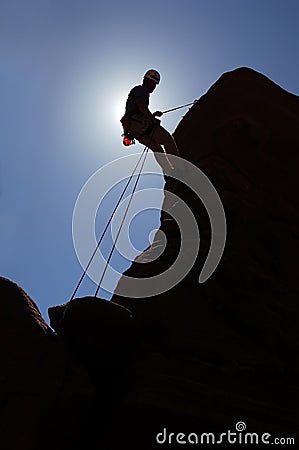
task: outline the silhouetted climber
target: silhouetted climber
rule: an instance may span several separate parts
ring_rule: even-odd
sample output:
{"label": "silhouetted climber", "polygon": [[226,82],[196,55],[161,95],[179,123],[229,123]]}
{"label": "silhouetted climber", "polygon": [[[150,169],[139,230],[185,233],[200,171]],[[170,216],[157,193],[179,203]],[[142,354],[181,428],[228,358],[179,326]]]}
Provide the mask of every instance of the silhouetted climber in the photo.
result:
{"label": "silhouetted climber", "polygon": [[160,74],[155,70],[151,69],[146,72],[143,79],[142,85],[135,86],[130,92],[127,99],[125,114],[121,121],[125,130],[131,138],[137,139],[141,143],[151,149],[154,153],[156,159],[164,173],[169,167],[173,170],[175,169],[167,157],[168,154],[179,156],[179,151],[175,141],[171,134],[164,128],[160,124],[160,120],[155,117],[161,117],[163,113],[158,111],[152,114],[149,109],[149,97],[160,81]]}

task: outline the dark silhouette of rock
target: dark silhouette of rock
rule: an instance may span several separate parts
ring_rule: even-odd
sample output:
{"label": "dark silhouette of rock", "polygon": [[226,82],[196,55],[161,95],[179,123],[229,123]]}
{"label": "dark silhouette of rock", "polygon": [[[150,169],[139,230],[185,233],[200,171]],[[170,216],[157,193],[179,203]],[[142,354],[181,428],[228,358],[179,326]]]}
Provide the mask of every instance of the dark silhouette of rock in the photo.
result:
{"label": "dark silhouette of rock", "polygon": [[[210,244],[210,229],[209,218],[201,203],[190,190],[179,184],[175,186],[175,193],[186,201],[197,218],[201,235],[201,248],[197,262],[187,277],[176,287],[164,294],[146,299],[133,299],[114,296],[112,300],[129,308],[134,316],[146,318],[148,322],[159,323],[165,342],[158,342],[135,363],[135,390],[130,393],[121,413],[137,424],[144,415],[143,426],[138,427],[141,442],[153,442],[155,434],[168,423],[171,431],[194,430],[199,432],[235,430],[235,423],[242,420],[247,424],[247,432],[268,432],[275,436],[294,436],[298,428],[298,250],[298,225],[299,99],[281,88],[264,76],[248,68],[241,68],[223,75],[199,101],[188,112],[175,131],[175,137],[183,157],[196,165],[209,177],[220,196],[225,210],[228,228],[226,248],[220,264],[213,276],[203,285],[199,285],[197,279]],[[162,214],[161,230],[167,235],[167,249],[158,260],[148,264],[138,262],[150,259],[151,251],[156,252],[160,237],[132,265],[125,274],[134,277],[147,277],[163,271],[171,265],[180,244],[177,226],[166,214]],[[127,435],[128,440],[134,439],[134,431]],[[121,279],[119,285],[127,282]]]}
{"label": "dark silhouette of rock", "polygon": [[[198,276],[208,253],[211,237],[209,217],[202,203],[192,191],[181,183],[165,185],[186,202],[196,218],[200,231],[200,251],[194,267],[178,285],[160,295],[146,298],[128,298],[114,295],[112,302],[86,297],[49,309],[50,321],[58,336],[54,335],[41,318],[36,307],[24,292],[7,281],[2,281],[1,289],[9,289],[1,310],[9,312],[8,303],[18,305],[11,314],[3,317],[4,328],[2,340],[10,343],[5,357],[6,383],[3,392],[7,399],[14,388],[18,393],[15,400],[30,414],[16,414],[12,405],[7,413],[2,400],[5,427],[12,433],[12,422],[17,423],[26,437],[26,443],[35,438],[28,422],[49,423],[46,429],[40,426],[39,439],[49,434],[49,426],[56,430],[51,435],[62,448],[60,433],[73,431],[85,436],[83,449],[100,448],[107,450],[126,448],[154,449],[163,447],[161,441],[173,449],[183,446],[176,442],[178,432],[181,442],[190,433],[214,433],[217,441],[222,433],[235,433],[240,445],[234,443],[234,448],[244,448],[240,440],[246,433],[236,433],[237,422],[245,422],[247,433],[258,433],[260,449],[262,433],[270,433],[269,442],[277,438],[298,438],[298,262],[298,221],[299,98],[282,89],[263,75],[247,68],[241,68],[223,75],[186,114],[175,131],[175,137],[183,157],[199,167],[209,178],[217,190],[225,209],[228,231],[226,246],[221,262],[210,279],[204,284],[198,284]],[[150,277],[170,267],[180,249],[180,231],[172,216],[162,212],[161,226],[152,246],[140,255],[125,274],[135,277]],[[86,369],[95,390],[95,408],[80,407],[90,396],[90,385],[82,366]],[[167,245],[162,255],[154,261],[145,264],[163,243],[161,231],[167,236]],[[88,432],[83,418],[78,415],[78,409],[90,417]],[[22,380],[28,380],[28,392],[16,374],[23,372]],[[37,393],[26,402],[24,392]],[[223,436],[222,448],[232,447]],[[36,450],[34,445],[16,447]],[[44,405],[39,402],[42,395],[46,395]],[[127,282],[121,278],[118,288]],[[15,336],[11,343],[7,336]],[[68,420],[67,426],[60,416]]]}
{"label": "dark silhouette of rock", "polygon": [[93,407],[94,389],[87,375],[86,370],[75,363],[70,354],[63,343],[47,325],[42,318],[36,305],[20,287],[5,278],[0,278],[0,293],[1,297],[0,316],[1,365],[0,410],[0,448],[4,450],[30,450],[51,449],[68,450],[82,448],[82,439],[88,427],[88,423]]}
{"label": "dark silhouette of rock", "polygon": [[[92,297],[85,297],[75,299],[64,305],[49,308],[50,325],[58,332],[72,350],[75,356],[87,369],[94,383],[102,386],[101,379],[104,384],[109,380],[109,384],[114,376],[115,378],[113,393],[108,389],[101,393],[101,401],[104,402],[104,398],[107,394],[107,409],[112,402],[112,397],[118,397],[124,388],[121,388],[124,378],[124,367],[131,358],[136,346],[136,332],[131,313],[128,309],[112,302]],[[123,380],[119,383],[119,378]]]}

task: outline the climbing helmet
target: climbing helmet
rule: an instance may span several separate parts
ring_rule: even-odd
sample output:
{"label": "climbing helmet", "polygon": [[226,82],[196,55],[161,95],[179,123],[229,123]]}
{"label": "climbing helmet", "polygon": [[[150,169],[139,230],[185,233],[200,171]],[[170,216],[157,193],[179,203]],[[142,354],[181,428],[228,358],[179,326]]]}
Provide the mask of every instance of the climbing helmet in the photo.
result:
{"label": "climbing helmet", "polygon": [[153,69],[150,69],[145,73],[144,78],[148,78],[152,80],[157,84],[159,84],[160,80],[160,73]]}

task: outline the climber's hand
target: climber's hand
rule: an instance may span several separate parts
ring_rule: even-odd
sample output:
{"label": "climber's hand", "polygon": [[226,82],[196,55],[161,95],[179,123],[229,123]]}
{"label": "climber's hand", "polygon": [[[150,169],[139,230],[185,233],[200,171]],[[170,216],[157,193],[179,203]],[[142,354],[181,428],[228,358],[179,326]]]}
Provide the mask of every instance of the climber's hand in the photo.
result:
{"label": "climber's hand", "polygon": [[161,117],[163,114],[163,112],[159,111],[155,111],[157,112],[154,112],[153,116],[157,117]]}

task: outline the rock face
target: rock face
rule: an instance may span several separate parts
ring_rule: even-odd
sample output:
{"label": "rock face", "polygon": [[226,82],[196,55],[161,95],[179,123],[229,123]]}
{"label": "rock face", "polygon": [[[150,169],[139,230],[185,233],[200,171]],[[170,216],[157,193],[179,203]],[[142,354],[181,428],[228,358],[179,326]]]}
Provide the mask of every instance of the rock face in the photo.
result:
{"label": "rock face", "polygon": [[[0,448],[4,450],[28,450],[51,449],[68,450],[82,448],[82,441],[84,430],[88,429],[87,421],[90,417],[95,396],[95,391],[84,368],[75,363],[65,345],[44,322],[36,305],[20,287],[6,279],[0,277],[0,296],[1,300],[0,327],[1,354],[0,393]],[[81,445],[77,446],[80,441]]]}
{"label": "rock face", "polygon": [[95,386],[100,387],[99,392],[102,410],[109,416],[109,410],[114,408],[128,383],[126,379],[126,367],[133,357],[136,346],[136,325],[129,310],[110,301],[102,300],[92,297],[76,298],[67,304],[49,308],[49,314],[51,325],[60,335],[72,350],[82,365],[86,367]]}
{"label": "rock face", "polygon": [[[179,440],[186,440],[189,432],[193,443],[204,433],[215,433],[215,443],[221,433],[237,432],[236,424],[244,421],[247,433],[257,433],[260,447],[262,433],[270,433],[269,442],[277,438],[298,438],[298,268],[297,262],[299,209],[297,201],[299,149],[299,98],[285,91],[261,74],[245,67],[223,75],[183,118],[174,134],[182,156],[202,170],[217,189],[225,210],[228,234],[224,254],[214,274],[203,284],[198,284],[198,276],[209,251],[211,228],[208,214],[198,197],[182,183],[167,182],[166,187],[187,203],[197,221],[200,231],[200,251],[192,270],[178,285],[159,295],[146,298],[128,298],[114,295],[112,302],[86,297],[49,309],[51,325],[58,334],[53,334],[42,320],[36,307],[23,291],[5,280],[1,281],[3,325],[2,335],[4,362],[2,414],[7,443],[14,424],[23,431],[24,440],[15,435],[14,446],[4,445],[0,447],[36,450],[36,441],[50,434],[49,447],[58,448],[64,441],[78,449],[77,434],[86,436],[82,448],[116,449],[129,447],[151,450],[172,443],[171,448],[181,448],[182,444],[176,443],[178,433],[185,433]],[[180,231],[175,221],[164,211],[161,216],[161,227],[153,243],[132,265],[125,275],[138,278],[152,277],[170,267],[180,249]],[[168,237],[165,250],[155,261],[149,262],[163,245],[162,232]],[[31,422],[38,423],[38,437],[33,435]],[[119,283],[117,291],[128,281],[124,277]],[[236,435],[239,443],[245,434],[244,430]],[[88,405],[91,398],[95,402],[94,410]],[[222,446],[229,448],[228,442],[224,436]]]}
{"label": "rock face", "polygon": [[[198,285],[197,278],[208,251],[210,239],[210,227],[207,213],[194,195],[180,184],[174,187],[175,193],[186,201],[197,218],[202,240],[198,260],[190,274],[175,288],[159,296],[143,299],[133,299],[114,296],[112,300],[131,309],[134,318],[145,320],[156,338],[156,329],[164,339],[153,339],[151,347],[144,351],[134,367],[134,388],[127,397],[122,411],[130,410],[130,421],[137,423],[143,413],[146,419],[140,433],[145,442],[153,441],[154,434],[168,424],[173,432],[192,431],[235,430],[236,421],[246,421],[248,432],[268,432],[275,436],[294,435],[298,427],[298,312],[298,238],[299,210],[298,206],[299,128],[299,98],[285,91],[261,74],[246,68],[241,68],[222,76],[185,116],[175,132],[175,137],[183,157],[199,167],[209,178],[217,189],[225,210],[228,230],[225,252],[216,271],[206,283]],[[152,246],[139,256],[125,275],[135,277],[148,277],[166,269],[172,261],[169,255],[179,247],[179,235],[177,227],[167,216],[162,214],[161,230],[167,235],[167,247],[162,256],[152,263],[142,264],[161,245],[159,232]],[[127,281],[121,279],[118,288]]]}

